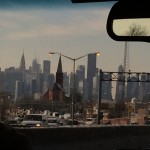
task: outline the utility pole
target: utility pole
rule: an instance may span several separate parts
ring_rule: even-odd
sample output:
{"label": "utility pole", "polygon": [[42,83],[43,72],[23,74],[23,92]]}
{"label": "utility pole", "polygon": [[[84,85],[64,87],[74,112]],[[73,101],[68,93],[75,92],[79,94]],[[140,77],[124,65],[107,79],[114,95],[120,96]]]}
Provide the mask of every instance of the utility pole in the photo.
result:
{"label": "utility pole", "polygon": [[99,92],[98,105],[98,112],[97,123],[100,124],[100,118],[101,112],[100,114],[101,109],[100,111],[101,104],[102,92],[102,85],[103,73],[101,69],[100,68],[99,75]]}

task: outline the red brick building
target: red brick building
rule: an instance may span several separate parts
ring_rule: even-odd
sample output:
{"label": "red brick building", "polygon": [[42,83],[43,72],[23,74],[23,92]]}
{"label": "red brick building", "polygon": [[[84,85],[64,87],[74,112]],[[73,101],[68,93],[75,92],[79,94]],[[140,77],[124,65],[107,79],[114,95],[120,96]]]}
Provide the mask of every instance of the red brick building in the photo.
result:
{"label": "red brick building", "polygon": [[59,102],[63,102],[65,97],[65,93],[63,89],[63,76],[62,67],[61,56],[60,56],[57,70],[56,75],[56,81],[52,89],[48,89],[43,96],[43,99],[45,99],[56,102],[56,101]]}

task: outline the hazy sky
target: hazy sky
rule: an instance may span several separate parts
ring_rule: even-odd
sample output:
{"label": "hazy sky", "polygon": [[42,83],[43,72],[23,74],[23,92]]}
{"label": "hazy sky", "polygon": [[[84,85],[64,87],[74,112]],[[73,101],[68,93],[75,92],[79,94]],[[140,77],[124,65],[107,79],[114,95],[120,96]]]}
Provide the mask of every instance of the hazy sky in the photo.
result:
{"label": "hazy sky", "polygon": [[[32,5],[29,5],[28,1],[22,0],[21,3],[14,3],[10,0],[8,5],[7,1],[3,1],[3,5],[1,5],[0,10],[0,66],[4,71],[4,68],[12,66],[19,67],[22,54],[24,50],[24,52],[26,63],[27,68],[31,66],[32,62],[35,57],[38,59],[40,64],[43,64],[43,60],[51,60],[51,72],[56,73],[56,68],[58,63],[59,55],[55,55],[51,56],[48,55],[49,52],[59,52],[72,58],[77,58],[81,56],[89,53],[93,53],[99,51],[101,54],[101,56],[97,57],[97,67],[102,69],[104,71],[117,71],[119,65],[123,63],[124,47],[124,42],[120,42],[112,40],[107,34],[106,27],[106,23],[108,14],[113,3],[100,3],[78,4],[71,4],[70,0],[59,0],[52,0],[52,3],[48,2],[44,6],[41,1],[39,7],[35,0],[34,0]],[[150,72],[150,66],[149,68],[150,60],[150,47],[149,43],[139,42],[129,42],[130,60],[130,67],[131,71],[140,72]],[[71,60],[62,57],[63,72],[71,72],[73,68],[73,65]],[[83,65],[87,65],[87,56],[86,58],[81,59],[76,62],[76,67],[79,64]],[[64,1],[68,4],[63,4]]]}

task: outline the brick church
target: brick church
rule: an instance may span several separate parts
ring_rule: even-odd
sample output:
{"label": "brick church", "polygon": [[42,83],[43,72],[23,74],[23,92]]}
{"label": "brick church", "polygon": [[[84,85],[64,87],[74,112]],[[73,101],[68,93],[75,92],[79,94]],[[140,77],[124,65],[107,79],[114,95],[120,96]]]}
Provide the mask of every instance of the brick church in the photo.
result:
{"label": "brick church", "polygon": [[65,97],[65,93],[63,89],[63,76],[62,67],[61,56],[60,56],[57,70],[56,75],[56,81],[52,89],[48,89],[43,96],[43,99],[46,99],[52,101],[63,102]]}

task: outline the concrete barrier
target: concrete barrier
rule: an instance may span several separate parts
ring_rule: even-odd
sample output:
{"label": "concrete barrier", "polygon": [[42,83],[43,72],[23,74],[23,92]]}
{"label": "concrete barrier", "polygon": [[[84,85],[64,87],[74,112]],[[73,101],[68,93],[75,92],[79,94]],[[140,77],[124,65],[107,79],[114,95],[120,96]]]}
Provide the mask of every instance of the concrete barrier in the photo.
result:
{"label": "concrete barrier", "polygon": [[150,126],[140,126],[134,125],[136,126],[112,126],[90,127],[80,127],[74,128],[76,127],[64,128],[43,128],[23,129],[24,128],[17,129],[18,132],[27,136],[32,145],[34,149],[39,150],[48,150],[46,149],[53,150],[84,150],[107,150],[111,150],[125,148],[133,148],[150,144]]}

